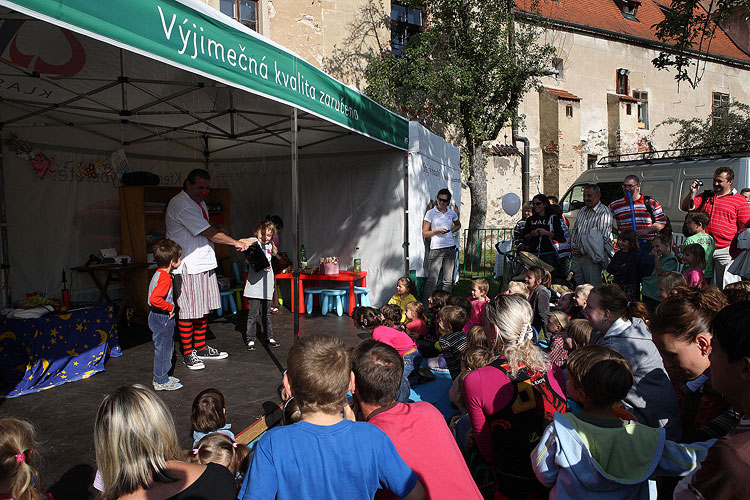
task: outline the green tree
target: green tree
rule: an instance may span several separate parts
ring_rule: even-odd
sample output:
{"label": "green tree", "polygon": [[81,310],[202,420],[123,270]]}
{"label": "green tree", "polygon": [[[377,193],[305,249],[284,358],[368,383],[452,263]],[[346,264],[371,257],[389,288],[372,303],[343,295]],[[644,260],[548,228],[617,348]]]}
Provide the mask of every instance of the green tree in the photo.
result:
{"label": "green tree", "polygon": [[739,102],[735,102],[713,112],[705,119],[694,118],[690,119],[684,119],[670,118],[661,123],[657,127],[668,125],[677,125],[679,129],[671,134],[672,139],[671,148],[676,149],[708,148],[713,152],[735,151],[742,143],[746,149],[750,143],[750,106]]}
{"label": "green tree", "polygon": [[680,83],[685,82],[695,89],[699,84],[705,69],[705,65],[718,24],[737,11],[750,14],[750,0],[672,0],[669,8],[665,10],[665,18],[655,25],[657,38],[670,45],[670,48],[660,52],[659,56],[652,60],[654,66],[660,69],[676,69],[675,79]]}
{"label": "green tree", "polygon": [[[426,29],[421,33],[410,37],[403,58],[388,54],[372,60],[366,70],[368,85],[365,92],[386,107],[400,112],[427,125],[440,123],[457,132],[463,140],[463,154],[467,160],[469,173],[467,182],[471,195],[470,228],[482,228],[485,224],[487,209],[486,154],[484,143],[495,139],[516,114],[519,103],[526,92],[539,83],[539,79],[550,66],[554,48],[543,41],[541,26],[514,21],[513,0],[432,0],[427,4]],[[472,232],[475,241],[468,241],[469,249],[476,249],[476,232]]]}

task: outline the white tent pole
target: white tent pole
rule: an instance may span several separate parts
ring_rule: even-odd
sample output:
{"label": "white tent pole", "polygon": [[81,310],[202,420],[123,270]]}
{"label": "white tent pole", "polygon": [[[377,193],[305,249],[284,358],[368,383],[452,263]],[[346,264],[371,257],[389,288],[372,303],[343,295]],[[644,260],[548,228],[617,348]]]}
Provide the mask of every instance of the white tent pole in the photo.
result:
{"label": "white tent pole", "polygon": [[297,303],[295,308],[295,303],[298,299],[299,271],[300,242],[299,241],[299,183],[298,160],[298,135],[297,108],[293,106],[291,118],[291,175],[292,197],[292,216],[293,246],[295,253],[292,259],[293,265],[292,293],[290,298],[293,312],[294,341],[299,340],[299,314],[301,310],[302,304]]}
{"label": "white tent pole", "polygon": [[409,153],[405,151],[403,164],[404,170],[404,180],[403,184],[404,188],[404,244],[403,242],[405,272],[404,276],[410,276],[410,251],[409,244],[410,246],[409,237],[409,166],[408,161]]}

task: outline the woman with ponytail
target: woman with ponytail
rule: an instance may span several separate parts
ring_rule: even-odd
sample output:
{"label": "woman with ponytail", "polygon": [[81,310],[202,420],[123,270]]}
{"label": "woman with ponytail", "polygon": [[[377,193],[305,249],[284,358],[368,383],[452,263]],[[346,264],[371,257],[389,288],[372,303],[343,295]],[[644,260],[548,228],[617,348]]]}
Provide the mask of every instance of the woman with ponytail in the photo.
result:
{"label": "woman with ponytail", "polygon": [[[693,441],[690,436],[724,412],[730,405],[711,385],[709,356],[712,350],[710,324],[714,316],[728,304],[726,297],[718,288],[712,287],[699,288],[683,285],[671,289],[667,297],[661,302],[651,323],[651,328],[654,342],[660,352],[676,391],[682,422],[683,437],[687,438],[685,442]],[[721,437],[715,434],[708,437]]]}
{"label": "woman with ponytail", "polygon": [[11,417],[0,418],[0,498],[12,500],[36,500],[51,499],[51,497],[44,495],[40,492],[39,475],[30,462],[32,454],[36,454],[35,430],[29,422]]}
{"label": "woman with ponytail", "polygon": [[653,427],[665,427],[667,440],[679,441],[681,431],[677,401],[661,357],[653,341],[647,325],[643,320],[634,316],[636,303],[629,303],[625,294],[618,285],[601,285],[594,288],[590,293],[584,310],[593,329],[590,344],[599,344],[612,348],[626,358],[632,367],[634,382],[632,387],[624,401],[627,411],[633,413],[640,423]]}
{"label": "woman with ponytail", "polygon": [[565,413],[564,377],[560,369],[551,365],[542,350],[535,344],[532,325],[533,311],[528,301],[518,295],[498,295],[487,306],[486,319],[491,331],[490,345],[498,358],[489,365],[471,372],[464,381],[464,392],[475,443],[469,450],[469,466],[485,498],[523,498],[538,493],[546,496],[547,490],[536,480],[528,457],[546,427],[552,421],[554,412]]}

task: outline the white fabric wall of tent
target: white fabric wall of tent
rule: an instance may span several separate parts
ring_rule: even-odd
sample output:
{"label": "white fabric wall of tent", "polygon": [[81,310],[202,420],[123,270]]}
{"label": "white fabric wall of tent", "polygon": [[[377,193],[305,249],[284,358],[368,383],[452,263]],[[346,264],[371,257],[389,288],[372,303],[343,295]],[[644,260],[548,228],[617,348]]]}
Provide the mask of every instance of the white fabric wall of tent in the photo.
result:
{"label": "white fabric wall of tent", "polygon": [[[385,303],[405,269],[405,240],[415,249],[423,244],[409,217],[409,232],[405,234],[405,146],[395,146],[373,125],[359,126],[337,123],[312,111],[243,87],[155,57],[149,57],[59,21],[54,24],[72,28],[75,33],[16,12],[22,2],[0,2],[11,8],[2,12],[0,30],[0,120],[3,124],[3,161],[8,251],[13,301],[21,300],[26,292],[40,290],[52,296],[59,294],[61,270],[86,262],[88,255],[108,246],[120,250],[119,177],[100,165],[115,151],[124,151],[130,170],[150,171],[162,177],[162,185],[180,186],[188,171],[199,166],[212,172],[212,186],[230,188],[233,236],[246,236],[264,215],[278,213],[287,224],[282,232],[282,249],[294,255],[295,236],[307,247],[310,263],[323,256],[338,255],[344,267],[350,263],[353,251],[359,245],[374,303]],[[439,187],[409,161],[409,199],[419,200],[414,209],[424,214],[422,197],[433,197]],[[29,143],[34,153],[42,152],[57,165],[54,172],[22,158],[6,142],[12,133]],[[73,300],[95,298],[93,285],[77,275],[73,282]],[[205,19],[223,23],[221,15],[197,2],[186,0],[172,4],[193,8]],[[299,184],[299,234],[294,232],[294,183]],[[428,157],[440,159],[445,152],[434,139]],[[400,129],[407,129],[383,109],[374,109]],[[373,103],[356,93],[359,106],[373,108]],[[409,135],[430,133],[413,123]],[[460,194],[460,173],[457,187],[450,190]],[[92,163],[96,171],[84,171]]]}

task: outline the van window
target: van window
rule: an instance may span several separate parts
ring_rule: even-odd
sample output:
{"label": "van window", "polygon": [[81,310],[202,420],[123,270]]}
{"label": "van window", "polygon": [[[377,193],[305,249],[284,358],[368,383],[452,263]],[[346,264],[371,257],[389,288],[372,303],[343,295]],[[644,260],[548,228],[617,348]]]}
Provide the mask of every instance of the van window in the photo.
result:
{"label": "van window", "polygon": [[583,207],[583,184],[572,186],[560,201],[561,208],[562,206],[564,213],[572,210],[578,210]]}

